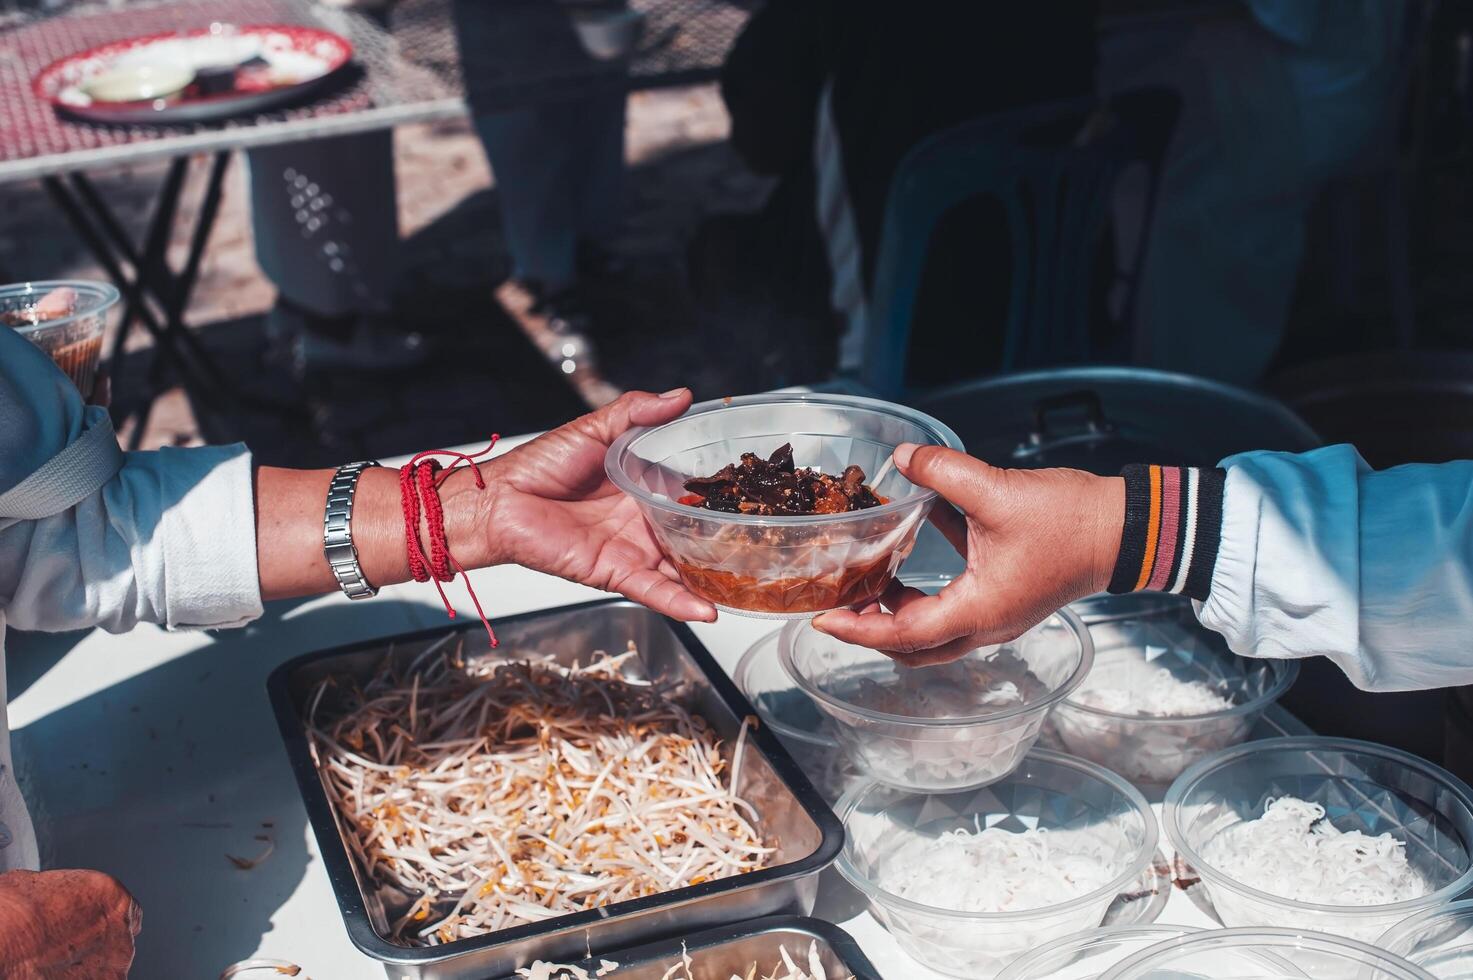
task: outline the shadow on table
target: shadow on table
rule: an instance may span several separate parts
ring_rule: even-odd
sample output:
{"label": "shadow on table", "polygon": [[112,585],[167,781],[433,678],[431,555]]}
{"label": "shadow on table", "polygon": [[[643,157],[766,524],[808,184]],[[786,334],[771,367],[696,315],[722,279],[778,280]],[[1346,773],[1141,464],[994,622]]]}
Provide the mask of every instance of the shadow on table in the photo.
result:
{"label": "shadow on table", "polygon": [[75,646],[91,633],[91,629],[52,633],[42,633],[8,629],[5,634],[4,655],[6,662],[7,697],[13,700],[21,695],[58,663]]}
{"label": "shadow on table", "polygon": [[[425,608],[399,601],[300,611],[292,604],[271,604],[261,620],[246,629],[206,634],[203,647],[57,710],[13,734],[23,787],[31,802],[46,866],[99,868],[116,876],[131,890],[145,911],[134,976],[211,977],[233,962],[252,956],[272,930],[284,928],[289,938],[272,943],[273,955],[295,957],[311,974],[314,942],[293,938],[342,927],[324,875],[307,875],[306,817],[266,695],[265,680],[274,666],[302,652],[426,627],[433,619]],[[276,913],[293,894],[303,894],[290,921],[276,921]],[[255,860],[270,848],[272,853],[250,870],[237,868],[226,855]],[[303,908],[311,910],[311,922],[297,921]]]}

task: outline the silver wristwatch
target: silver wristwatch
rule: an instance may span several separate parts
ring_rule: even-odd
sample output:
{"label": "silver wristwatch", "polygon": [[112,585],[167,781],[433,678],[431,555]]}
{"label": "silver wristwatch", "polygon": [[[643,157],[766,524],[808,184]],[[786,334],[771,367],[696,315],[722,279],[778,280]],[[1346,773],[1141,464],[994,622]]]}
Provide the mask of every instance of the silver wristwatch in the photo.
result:
{"label": "silver wristwatch", "polygon": [[324,522],[324,554],[343,592],[350,599],[362,599],[375,596],[378,590],[364,578],[352,537],[351,522],[354,500],[359,478],[366,469],[381,465],[375,461],[360,461],[341,466],[335,473],[328,490]]}

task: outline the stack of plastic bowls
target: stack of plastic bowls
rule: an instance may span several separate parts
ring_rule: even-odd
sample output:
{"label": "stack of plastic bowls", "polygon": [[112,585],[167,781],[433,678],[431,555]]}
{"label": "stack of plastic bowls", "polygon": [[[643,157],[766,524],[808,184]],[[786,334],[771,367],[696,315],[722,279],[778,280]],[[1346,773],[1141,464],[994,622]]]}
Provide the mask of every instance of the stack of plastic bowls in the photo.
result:
{"label": "stack of plastic bowls", "polygon": [[785,625],[778,646],[784,669],[832,720],[835,734],[849,756],[867,776],[892,786],[915,791],[950,791],[986,785],[1011,773],[1033,746],[1050,709],[1070,693],[1088,672],[1093,653],[1087,631],[1072,612],[1065,609],[1010,643],[977,650],[948,665],[911,669],[876,651],[842,642],[816,630],[806,620]]}
{"label": "stack of plastic bowls", "polygon": [[1102,973],[1135,953],[1165,941],[1182,937],[1200,931],[1197,927],[1152,924],[1132,927],[1111,927],[1082,931],[1048,943],[1018,959],[999,974],[997,980],[1096,980]]}
{"label": "stack of plastic bowls", "polygon": [[1389,953],[1400,956],[1442,980],[1473,980],[1473,901],[1463,900],[1442,907],[1423,911],[1404,920],[1391,928],[1376,944]]}
{"label": "stack of plastic bowls", "polygon": [[1208,978],[1240,978],[1244,980],[1433,980],[1430,974],[1401,958],[1366,943],[1340,937],[1290,929],[1256,928],[1204,931],[1160,943],[1131,956],[1100,975],[1100,980],[1204,980]]}
{"label": "stack of plastic bowls", "polygon": [[840,747],[829,720],[803,691],[796,687],[782,667],[778,655],[779,630],[774,630],[751,646],[739,662],[733,676],[738,686],[757,711],[762,721],[774,732],[808,777],[831,804],[836,801],[860,777]]}

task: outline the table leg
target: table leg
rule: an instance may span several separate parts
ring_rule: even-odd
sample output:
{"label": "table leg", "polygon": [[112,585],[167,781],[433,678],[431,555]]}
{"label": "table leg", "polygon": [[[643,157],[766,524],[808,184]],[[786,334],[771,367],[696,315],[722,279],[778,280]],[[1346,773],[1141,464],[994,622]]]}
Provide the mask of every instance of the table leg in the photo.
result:
{"label": "table leg", "polygon": [[[136,448],[154,401],[174,375],[182,382],[196,381],[190,391],[216,409],[244,404],[272,411],[291,411],[285,406],[242,393],[225,375],[183,321],[199,275],[202,258],[219,211],[230,154],[222,151],[214,154],[200,210],[192,230],[186,261],[177,273],[168,264],[167,252],[189,164],[188,157],[174,158],[164,180],[140,250],[90,181],[81,172],[70,176],[70,187],[59,177],[48,177],[44,183],[54,200],[125,298],[123,318],[110,355],[115,362],[133,325],[140,322],[156,341],[145,394],[132,415],[137,416],[130,447]],[[123,265],[131,266],[131,277]]]}
{"label": "table leg", "polygon": [[[146,274],[160,268],[182,184],[184,159],[177,159],[171,163],[170,173],[147,229],[145,250],[141,256],[116,218],[84,174],[71,174],[72,189],[85,205],[112,250],[134,269],[134,278],[129,280],[116,274],[112,276],[124,297],[123,314],[109,354],[109,363],[116,363],[134,323],[141,323],[155,339],[157,357],[172,358],[172,353],[164,341],[165,324],[161,314],[155,314],[148,302]],[[156,362],[150,369],[151,382],[158,374]]]}

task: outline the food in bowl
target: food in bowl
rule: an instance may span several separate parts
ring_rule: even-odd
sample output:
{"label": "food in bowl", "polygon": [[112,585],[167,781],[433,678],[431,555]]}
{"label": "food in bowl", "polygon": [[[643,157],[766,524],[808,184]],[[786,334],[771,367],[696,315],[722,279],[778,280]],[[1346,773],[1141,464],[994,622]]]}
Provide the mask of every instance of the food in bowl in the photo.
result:
{"label": "food in bowl", "polygon": [[[1185,771],[1166,792],[1161,824],[1181,860],[1194,870],[1221,921],[1229,927],[1292,926],[1371,942],[1408,915],[1449,902],[1473,886],[1473,792],[1459,778],[1407,752],[1356,740],[1307,736],[1256,740],[1210,755]],[[1264,875],[1292,868],[1317,877],[1319,884],[1277,883]],[[1395,884],[1404,863],[1421,885]],[[1261,837],[1270,837],[1289,853],[1273,855]],[[1365,868],[1366,879],[1353,867],[1332,867],[1331,853],[1338,861]],[[1245,839],[1256,858],[1242,858]],[[1393,857],[1371,857],[1384,851]]]}
{"label": "food in bowl", "polygon": [[995,827],[981,828],[979,816],[973,828],[954,828],[933,838],[913,840],[896,849],[877,873],[875,885],[901,898],[964,912],[996,913],[1039,908],[1086,895],[1106,885],[1112,877],[1108,853],[1112,845],[1097,834],[1066,829],[1044,832],[1031,828],[1014,831]]}
{"label": "food in bowl", "polygon": [[1199,680],[1183,680],[1165,668],[1154,668],[1144,671],[1139,686],[1117,687],[1082,687],[1074,696],[1074,703],[1112,713],[1139,717],[1178,718],[1221,711],[1233,707],[1233,701],[1215,686]]}
{"label": "food in bowl", "polygon": [[1106,766],[1141,786],[1163,788],[1191,764],[1216,751],[1244,742],[1265,711],[1291,687],[1298,675],[1298,662],[1241,658],[1232,653],[1220,636],[1201,627],[1188,601],[1177,596],[1139,593],[1122,596],[1096,596],[1071,606],[1089,629],[1096,654],[1088,676],[1052,713],[1049,724],[1061,747]]}
{"label": "food in bowl", "polygon": [[846,830],[846,843],[838,862],[840,874],[865,896],[874,912],[907,954],[933,969],[969,980],[988,980],[1018,957],[1046,942],[1100,924],[1112,902],[1153,862],[1158,826],[1147,800],[1124,780],[1096,765],[1057,753],[1035,749],[1014,773],[983,789],[949,793],[911,793],[872,783],[854,787],[836,808]]}
{"label": "food in bowl", "polygon": [[[936,420],[902,406],[850,396],[793,393],[739,397],[702,403],[671,423],[627,432],[609,448],[605,467],[612,482],[637,502],[660,548],[690,590],[725,610],[761,618],[807,618],[826,610],[863,605],[881,596],[910,552],[921,523],[936,498],[935,492],[911,484],[896,468],[884,465],[901,442],[962,448],[954,433]],[[871,494],[879,503],[839,512],[822,512],[815,498],[813,513],[802,513],[802,490],[789,483],[799,503],[780,512],[781,493],[765,504],[757,487],[751,487],[758,506],[743,513],[739,496],[709,490],[693,503],[686,482],[718,474],[748,454],[768,472],[782,468],[782,456],[774,463],[774,448],[790,443],[793,459],[816,474],[833,474],[846,501],[866,501]],[[696,505],[709,497],[724,501],[719,509]],[[851,487],[846,495],[843,475],[848,470]],[[861,474],[876,474],[868,484]]]}
{"label": "food in bowl", "polygon": [[773,852],[763,839],[761,815],[731,788],[739,785],[748,726],[744,724],[728,759],[710,724],[683,704],[675,691],[641,680],[625,670],[640,661],[633,646],[616,657],[594,656],[584,666],[564,667],[541,659],[468,661],[455,649],[400,670],[387,662],[365,686],[342,690],[330,676],[313,692],[307,725],[311,751],[346,839],[368,878],[402,897],[390,933],[405,945],[435,945],[761,869]]}
{"label": "food in bowl", "polygon": [[912,791],[946,791],[973,788],[1004,778],[1017,767],[1037,739],[1050,709],[1069,694],[1088,672],[1093,655],[1088,633],[1075,615],[1065,609],[1009,643],[976,650],[949,664],[911,669],[876,651],[837,640],[800,621],[785,625],[778,648],[785,671],[832,720],[834,733],[857,767],[874,780]]}
{"label": "food in bowl", "polygon": [[1319,804],[1287,796],[1268,801],[1261,817],[1236,824],[1209,840],[1202,850],[1203,859],[1245,885],[1292,900],[1320,904],[1351,905],[1389,904],[1419,898],[1433,889],[1407,860],[1403,843],[1388,831],[1373,836],[1358,830],[1341,830],[1326,819],[1326,809]]}
{"label": "food in bowl", "polygon": [[727,465],[712,476],[687,479],[683,485],[688,494],[680,499],[681,503],[715,511],[773,516],[786,515],[794,516],[846,513],[881,506],[884,502],[865,482],[865,475],[861,467],[851,464],[837,477],[809,467],[796,468],[791,443],[785,443],[765,459],[754,453],[743,453],[738,463]]}

